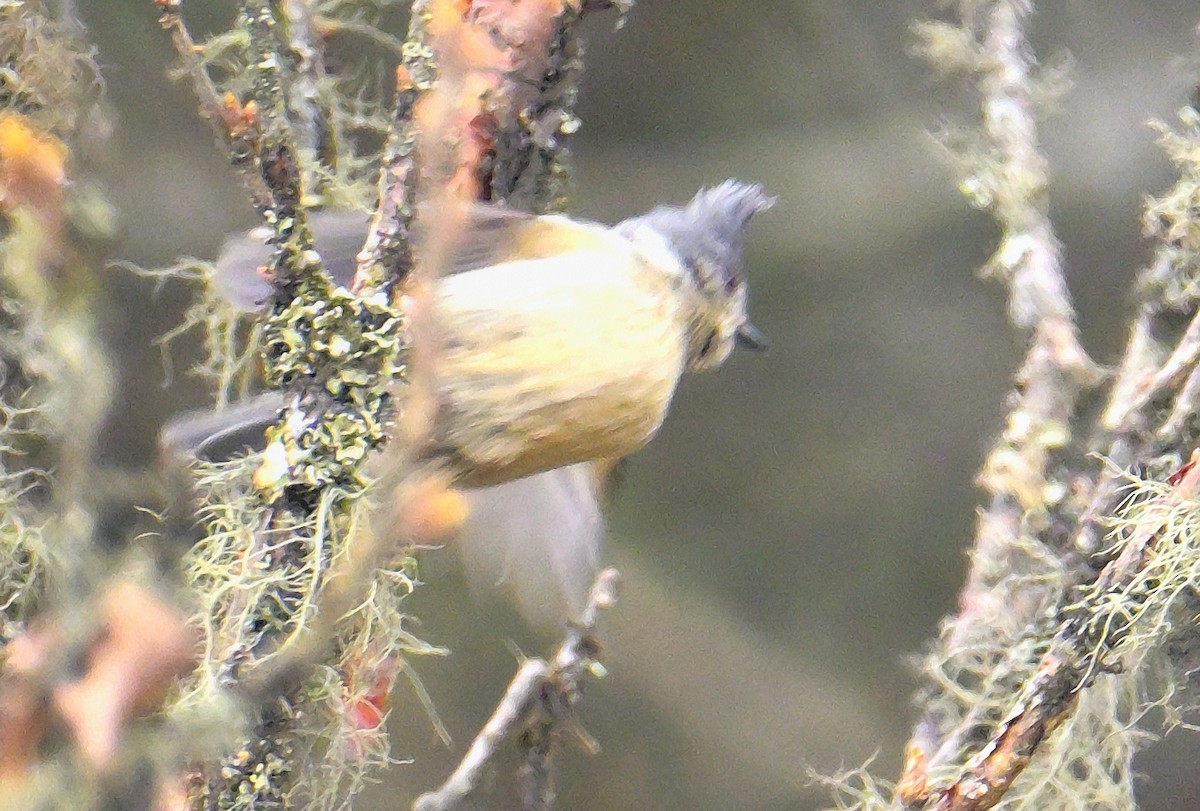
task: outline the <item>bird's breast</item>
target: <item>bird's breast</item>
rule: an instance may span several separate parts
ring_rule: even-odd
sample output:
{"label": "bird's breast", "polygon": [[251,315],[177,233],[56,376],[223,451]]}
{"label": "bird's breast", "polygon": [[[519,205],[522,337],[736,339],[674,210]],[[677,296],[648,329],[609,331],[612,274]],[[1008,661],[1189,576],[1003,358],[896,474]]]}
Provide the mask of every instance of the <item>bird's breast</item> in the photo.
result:
{"label": "bird's breast", "polygon": [[683,334],[676,301],[667,277],[644,266],[635,255],[614,264],[607,252],[582,252],[553,258],[509,263],[447,277],[439,283],[436,312],[442,343],[436,371],[439,405],[435,442],[438,451],[451,456],[465,485],[493,484],[583,461],[624,457],[644,445],[660,427],[684,364]]}

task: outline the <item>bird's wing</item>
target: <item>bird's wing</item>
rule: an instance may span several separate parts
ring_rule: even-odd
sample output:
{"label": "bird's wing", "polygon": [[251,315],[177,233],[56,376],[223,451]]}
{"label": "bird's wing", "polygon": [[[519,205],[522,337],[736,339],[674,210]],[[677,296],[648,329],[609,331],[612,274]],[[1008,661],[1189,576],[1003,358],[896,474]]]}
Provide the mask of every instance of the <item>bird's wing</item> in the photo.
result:
{"label": "bird's wing", "polygon": [[[483,268],[506,261],[544,258],[568,251],[586,249],[601,244],[608,231],[606,227],[561,216],[536,216],[491,205],[469,205],[465,228],[448,240],[449,252],[441,271],[447,275]],[[229,237],[214,264],[214,286],[224,298],[241,311],[255,312],[262,308],[271,292],[269,283],[257,270],[271,258],[271,249],[264,243],[265,231],[261,228]],[[350,286],[356,271],[356,255],[363,245],[371,217],[365,212],[329,210],[314,213],[308,218],[315,245],[333,284],[345,287]]]}
{"label": "bird's wing", "polygon": [[[236,308],[247,313],[260,311],[271,293],[270,283],[259,273],[259,268],[270,261],[272,250],[265,242],[268,233],[262,227],[228,237],[214,264],[213,284],[217,292]],[[357,211],[331,210],[314,213],[309,218],[309,225],[313,233],[315,246],[322,257],[325,269],[336,286],[349,286],[356,271],[356,255],[363,245],[370,219],[368,214]]]}
{"label": "bird's wing", "polygon": [[160,433],[159,446],[164,455],[183,462],[198,459],[208,461],[224,461],[248,450],[260,450],[264,445],[264,431],[276,422],[285,402],[284,392],[267,391],[220,410],[202,409],[181,414],[169,420]]}

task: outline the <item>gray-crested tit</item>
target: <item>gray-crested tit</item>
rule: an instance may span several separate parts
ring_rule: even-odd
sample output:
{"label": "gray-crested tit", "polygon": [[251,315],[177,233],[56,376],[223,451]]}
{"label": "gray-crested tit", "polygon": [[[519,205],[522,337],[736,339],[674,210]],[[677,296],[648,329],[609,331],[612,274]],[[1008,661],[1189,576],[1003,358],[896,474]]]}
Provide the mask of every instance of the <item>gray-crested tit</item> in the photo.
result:
{"label": "gray-crested tit", "polygon": [[[763,349],[766,340],[748,320],[746,275],[742,263],[743,235],[750,218],[774,203],[758,186],[729,181],[699,193],[684,207],[661,207],[611,227],[558,215],[533,216],[482,205],[471,207],[465,233],[456,236],[445,276],[438,281],[432,310],[440,343],[436,353],[437,414],[426,458],[448,471],[457,485],[467,489],[472,509],[459,544],[472,578],[508,584],[527,616],[544,614],[548,606],[580,607],[596,568],[601,530],[594,463],[606,467],[643,447],[661,426],[681,373],[719,366],[737,343]],[[270,393],[224,411],[178,418],[163,433],[165,447],[211,457],[261,442],[262,430],[277,418],[283,396]],[[260,309],[271,290],[257,270],[270,256],[261,240],[248,235],[228,242],[215,265],[215,286],[235,305],[249,312]],[[369,220],[364,213],[326,212],[310,217],[316,248],[335,284],[349,284]]]}

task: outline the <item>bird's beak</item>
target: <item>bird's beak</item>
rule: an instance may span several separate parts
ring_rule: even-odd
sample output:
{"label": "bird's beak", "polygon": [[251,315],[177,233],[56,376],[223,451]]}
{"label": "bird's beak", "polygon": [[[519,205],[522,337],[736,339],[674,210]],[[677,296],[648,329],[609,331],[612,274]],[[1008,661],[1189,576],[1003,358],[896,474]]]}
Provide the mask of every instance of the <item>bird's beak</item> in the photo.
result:
{"label": "bird's beak", "polygon": [[735,334],[735,342],[737,346],[756,351],[764,351],[768,349],[770,345],[769,339],[754,325],[747,321],[739,326]]}

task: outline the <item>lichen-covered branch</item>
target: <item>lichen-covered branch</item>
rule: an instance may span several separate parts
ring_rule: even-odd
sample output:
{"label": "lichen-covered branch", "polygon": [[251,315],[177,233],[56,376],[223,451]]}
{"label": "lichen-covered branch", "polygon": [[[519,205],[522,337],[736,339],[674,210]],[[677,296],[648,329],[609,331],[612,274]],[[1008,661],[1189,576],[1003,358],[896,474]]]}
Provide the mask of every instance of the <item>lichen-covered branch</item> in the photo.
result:
{"label": "lichen-covered branch", "polygon": [[[437,358],[425,309],[441,260],[462,222],[454,212],[470,201],[493,199],[499,175],[542,189],[558,163],[533,159],[526,125],[535,111],[569,109],[578,75],[578,20],[584,9],[558,0],[462,3],[445,0],[415,2],[384,153],[370,163],[379,180],[376,212],[352,291],[331,285],[306,224],[308,207],[349,197],[340,169],[363,159],[338,135],[351,106],[331,93],[321,34],[346,7],[314,0],[290,3],[242,2],[236,30],[197,46],[188,35],[180,2],[160,3],[164,25],[172,31],[200,96],[230,152],[231,163],[245,173],[275,252],[265,272],[274,290],[259,336],[266,385],[286,393],[286,405],[261,454],[233,464],[199,466],[197,483],[208,531],[191,556],[190,576],[203,601],[205,654],[181,707],[232,690],[254,713],[252,742],[218,764],[198,764],[190,779],[192,804],[213,809],[248,809],[304,800],[320,807],[343,801],[369,765],[386,759],[382,709],[406,652],[436,652],[406,631],[401,600],[415,584],[402,521],[392,520],[391,503],[426,491],[414,453],[428,424]],[[567,126],[541,139],[540,155],[558,156]],[[374,469],[367,467],[393,431],[403,435]],[[420,252],[412,240],[422,201],[434,216],[422,222]],[[365,498],[371,488],[388,495],[377,510]]]}
{"label": "lichen-covered branch", "polygon": [[1148,651],[1163,640],[1175,603],[1185,601],[1192,585],[1197,523],[1196,499],[1200,492],[1199,452],[1163,486],[1147,482],[1137,498],[1119,513],[1120,552],[1082,591],[1077,601],[1060,609],[1061,624],[1032,677],[1028,679],[985,745],[974,754],[962,775],[952,784],[938,791],[935,799],[925,805],[937,811],[982,811],[997,805],[1035,755],[1045,740],[1074,713],[1079,699],[1105,674],[1135,671]]}
{"label": "lichen-covered branch", "polygon": [[930,682],[918,698],[921,713],[898,785],[890,787],[851,775],[839,784],[841,807],[978,811],[1004,803],[1005,808],[1126,809],[1133,806],[1132,760],[1150,706],[1158,702],[1172,712],[1170,698],[1187,667],[1168,651],[1188,646],[1167,644],[1193,633],[1199,550],[1195,534],[1200,508],[1196,498],[1194,402],[1200,383],[1194,275],[1200,245],[1194,243],[1200,115],[1185,109],[1180,133],[1159,127],[1165,147],[1183,174],[1177,186],[1147,208],[1147,232],[1159,240],[1154,260],[1139,280],[1139,304],[1129,341],[1103,411],[1089,425],[1078,399],[1100,380],[1079,345],[1047,213],[1045,160],[1038,152],[1034,116],[1042,97],[1023,29],[1032,14],[1031,2],[960,3],[960,22],[922,25],[923,50],[938,66],[974,77],[983,99],[980,133],[967,138],[965,190],[975,203],[992,208],[1003,230],[1000,250],[988,267],[1009,281],[1012,322],[1031,332],[1032,347],[1023,363],[1004,435],[989,457],[979,480],[991,499],[981,514],[958,615],[948,620],[924,668]]}
{"label": "lichen-covered branch", "polygon": [[[520,0],[513,2],[475,0],[453,15],[471,35],[464,56],[470,60],[470,88],[448,130],[460,153],[454,180],[471,199],[499,203],[520,211],[539,213],[564,206],[566,143],[581,124],[573,114],[582,70],[582,43],[577,25],[587,13],[614,7],[624,13],[633,3],[581,3],[576,0]],[[413,264],[410,248],[415,211],[416,160],[412,107],[438,78],[438,59],[429,39],[434,29],[448,21],[438,19],[439,5],[435,0],[415,0],[402,64],[397,69],[395,121],[383,153],[378,198],[374,219],[359,260],[357,291],[385,289],[404,277]]]}
{"label": "lichen-covered branch", "polygon": [[[1010,319],[1029,335],[1030,347],[1019,370],[1004,433],[986,460],[978,481],[990,498],[979,517],[967,580],[960,597],[959,614],[947,624],[927,667],[952,684],[979,668],[988,674],[990,691],[1014,685],[1029,668],[1028,651],[1014,658],[1012,645],[1061,593],[1064,564],[1060,556],[1069,548],[1056,518],[1071,487],[1059,465],[1071,441],[1078,396],[1098,381],[1098,371],[1081,347],[1061,264],[1061,249],[1048,216],[1047,166],[1038,146],[1036,119],[1038,88],[1034,59],[1022,31],[1033,9],[1027,2],[963,3],[960,23],[927,24],[918,29],[933,65],[965,68],[981,93],[981,139],[963,159],[967,174],[961,185],[973,204],[991,210],[1002,230],[1000,246],[985,270],[1008,284]],[[901,792],[915,799],[924,795],[926,777],[959,760],[964,744],[995,712],[987,702],[960,702],[935,682],[923,702],[927,708],[910,741]],[[1025,574],[1024,585],[1014,585]]]}

